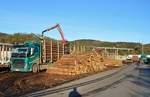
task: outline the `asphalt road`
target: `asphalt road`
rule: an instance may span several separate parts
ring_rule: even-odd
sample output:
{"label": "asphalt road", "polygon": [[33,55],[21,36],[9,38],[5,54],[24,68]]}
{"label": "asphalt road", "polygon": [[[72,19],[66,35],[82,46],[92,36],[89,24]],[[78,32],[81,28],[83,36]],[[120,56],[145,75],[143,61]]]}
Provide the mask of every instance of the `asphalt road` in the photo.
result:
{"label": "asphalt road", "polygon": [[138,66],[134,64],[132,65],[127,65],[117,69],[104,72],[91,76],[75,81],[53,88],[26,95],[24,96],[27,97],[69,97],[150,97],[150,67],[149,67],[146,65],[142,65]]}
{"label": "asphalt road", "polygon": [[141,65],[139,66],[138,66],[126,75],[124,79],[117,83],[111,86],[107,89],[103,91],[98,91],[94,92],[87,96],[83,96],[86,97],[150,97],[150,67],[149,67],[146,65]]}

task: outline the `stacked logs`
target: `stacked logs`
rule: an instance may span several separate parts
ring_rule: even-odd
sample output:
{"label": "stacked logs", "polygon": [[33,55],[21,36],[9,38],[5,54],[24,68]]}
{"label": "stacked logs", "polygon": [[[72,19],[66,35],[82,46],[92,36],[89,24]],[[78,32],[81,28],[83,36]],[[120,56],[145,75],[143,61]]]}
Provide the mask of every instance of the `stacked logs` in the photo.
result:
{"label": "stacked logs", "polygon": [[65,55],[59,60],[55,63],[53,63],[55,64],[46,71],[49,73],[53,73],[65,75],[74,75],[87,74],[97,72],[103,71],[110,67],[111,66],[115,66],[117,64],[121,64],[117,61],[113,60],[110,61],[114,63],[109,63],[109,61],[97,53],[95,52],[83,52],[85,53],[81,52],[83,53],[76,53],[69,55]]}

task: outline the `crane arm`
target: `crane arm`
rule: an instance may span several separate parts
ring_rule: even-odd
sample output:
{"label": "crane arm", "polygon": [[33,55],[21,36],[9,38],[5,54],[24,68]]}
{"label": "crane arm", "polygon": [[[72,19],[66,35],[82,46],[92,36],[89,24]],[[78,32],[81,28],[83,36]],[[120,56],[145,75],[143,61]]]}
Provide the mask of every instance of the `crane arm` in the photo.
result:
{"label": "crane arm", "polygon": [[56,25],[43,31],[42,32],[42,36],[45,34],[43,33],[54,29],[58,27],[57,26],[60,24],[56,24]]}
{"label": "crane arm", "polygon": [[44,33],[52,30],[56,28],[57,28],[57,29],[59,32],[61,36],[62,40],[63,43],[66,44],[66,40],[65,40],[63,32],[59,24],[56,24],[56,25],[43,31],[42,32],[42,38],[44,35]]}

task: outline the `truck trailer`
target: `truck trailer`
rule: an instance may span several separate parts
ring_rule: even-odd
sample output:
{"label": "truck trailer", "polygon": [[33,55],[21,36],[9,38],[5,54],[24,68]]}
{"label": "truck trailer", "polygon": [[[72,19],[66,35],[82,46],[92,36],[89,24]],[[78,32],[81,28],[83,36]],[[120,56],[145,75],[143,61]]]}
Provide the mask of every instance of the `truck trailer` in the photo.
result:
{"label": "truck trailer", "polygon": [[10,62],[12,49],[12,44],[8,43],[0,43],[0,68],[6,68],[4,67],[8,68],[10,66]]}

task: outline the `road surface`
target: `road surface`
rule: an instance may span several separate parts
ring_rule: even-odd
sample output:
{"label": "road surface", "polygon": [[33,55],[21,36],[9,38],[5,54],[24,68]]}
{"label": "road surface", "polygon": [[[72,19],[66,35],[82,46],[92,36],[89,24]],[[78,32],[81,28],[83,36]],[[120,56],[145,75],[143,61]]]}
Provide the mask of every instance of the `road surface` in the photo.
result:
{"label": "road surface", "polygon": [[48,97],[150,97],[150,67],[149,67],[146,65],[140,65],[138,66],[134,64],[132,65],[126,65],[121,68],[116,69],[104,72],[91,76],[75,81],[52,88],[45,90],[29,94],[25,95],[25,97]]}

